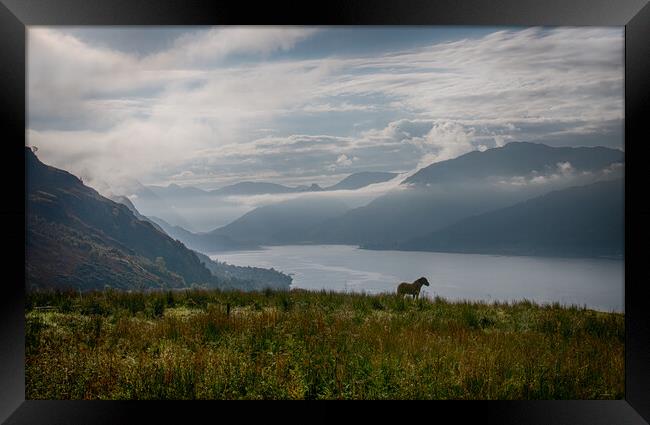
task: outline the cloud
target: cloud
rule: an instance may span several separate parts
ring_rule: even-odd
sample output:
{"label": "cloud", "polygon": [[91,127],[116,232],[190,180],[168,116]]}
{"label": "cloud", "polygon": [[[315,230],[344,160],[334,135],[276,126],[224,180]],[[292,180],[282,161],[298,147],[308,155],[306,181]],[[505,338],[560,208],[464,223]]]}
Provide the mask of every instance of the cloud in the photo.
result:
{"label": "cloud", "polygon": [[[266,72],[256,68],[206,70],[185,68],[188,64],[182,60],[165,62],[160,59],[142,58],[87,44],[71,36],[47,28],[34,28],[29,30],[29,114],[30,128],[27,135],[29,142],[42,148],[41,154],[44,160],[78,174],[87,174],[89,180],[108,181],[125,176],[140,179],[152,178],[164,170],[169,170],[168,178],[179,173],[177,167],[184,166],[196,159],[201,150],[237,141],[236,136],[253,121],[263,123],[276,114],[294,98],[292,89],[283,87],[284,79],[294,73],[293,87],[296,92],[305,89],[300,81],[309,82],[313,74],[285,68],[282,64],[269,65]],[[234,35],[245,35],[247,41],[216,52],[222,56],[232,52],[267,53],[272,50],[289,48],[296,41],[311,34],[314,30],[291,29],[286,31],[271,28],[245,32],[235,31]],[[201,40],[206,53],[223,37],[226,43],[234,37],[231,31],[209,32],[209,39]],[[167,52],[170,56],[190,40],[186,39]],[[255,38],[263,40],[261,48],[254,48]]]}
{"label": "cloud", "polygon": [[[289,104],[294,97],[292,87],[298,92],[315,79],[310,72],[298,67],[270,64],[265,67],[207,67],[197,64],[203,59],[215,61],[234,54],[268,54],[276,50],[286,50],[299,41],[315,33],[316,29],[300,28],[218,28],[183,36],[168,50],[153,55],[141,57],[86,43],[70,35],[45,27],[35,27],[28,30],[28,89],[30,128],[40,130],[95,130],[110,131],[130,120],[144,121],[148,120],[187,119],[195,121],[211,121],[213,129],[224,129],[213,136],[227,134],[226,123],[262,116],[272,116]],[[290,88],[285,87],[286,77],[294,81]]]}
{"label": "cloud", "polygon": [[433,124],[431,130],[427,133],[425,137],[414,139],[412,143],[417,145],[428,155],[433,155],[433,161],[427,161],[430,163],[454,158],[477,148],[472,143],[474,135],[474,129],[467,129],[463,126],[457,123],[451,122],[438,122]]}
{"label": "cloud", "polygon": [[357,161],[360,159],[359,158],[355,156],[351,158],[344,154],[341,155],[340,154],[336,161],[336,164],[340,166],[349,166],[353,164],[353,162]]}
{"label": "cloud", "polygon": [[615,28],[534,28],[498,31],[486,36],[363,55],[346,54],[319,56],[317,51],[307,59],[290,55],[295,46],[317,33],[327,34],[327,28],[285,27],[232,27],[193,31],[177,38],[167,49],[146,56],[109,49],[51,28],[31,27],[28,31],[28,138],[46,162],[99,181],[133,178],[148,182],[190,182],[209,188],[237,180],[265,179],[292,184],[333,183],[342,171],[408,171],[473,150],[500,146],[514,140],[534,140],[560,145],[603,144],[622,148],[623,92],[623,32]]}
{"label": "cloud", "polygon": [[190,179],[196,177],[195,173],[189,170],[187,170],[171,176],[170,178],[173,180],[185,180]]}
{"label": "cloud", "polygon": [[146,57],[143,61],[145,66],[176,68],[180,66],[199,65],[213,62],[234,54],[250,54],[266,56],[276,51],[286,51],[291,49],[299,42],[311,36],[317,32],[317,28],[291,27],[217,27],[205,31],[189,33],[178,38],[171,49]]}
{"label": "cloud", "polygon": [[453,158],[479,148],[478,142],[484,139],[478,137],[474,129],[453,121],[441,121],[420,119],[414,120],[402,119],[390,123],[383,129],[364,132],[362,138],[355,142],[357,146],[376,146],[381,145],[393,148],[393,153],[397,150],[413,147],[414,158],[415,164],[399,164],[403,168],[410,168],[414,165],[418,168],[440,161]]}
{"label": "cloud", "polygon": [[235,204],[244,206],[249,210],[258,207],[296,199],[320,199],[327,198],[340,200],[345,202],[351,207],[358,207],[366,204],[379,196],[392,191],[407,190],[406,186],[401,185],[401,182],[413,173],[402,173],[388,181],[369,185],[355,190],[344,190],[298,193],[271,194],[249,195],[245,196],[241,195],[224,197],[224,201]]}
{"label": "cloud", "polygon": [[587,171],[578,172],[569,161],[565,162],[558,162],[555,168],[543,173],[533,171],[530,175],[520,176],[515,176],[505,179],[500,179],[495,183],[503,187],[530,187],[547,185],[548,186],[553,186],[557,188],[572,185],[584,185],[599,180],[604,180],[622,178],[624,167],[623,163],[614,163],[595,172]]}
{"label": "cloud", "polygon": [[614,163],[607,167],[603,170],[603,174],[606,176],[623,176],[624,167],[624,163]]}

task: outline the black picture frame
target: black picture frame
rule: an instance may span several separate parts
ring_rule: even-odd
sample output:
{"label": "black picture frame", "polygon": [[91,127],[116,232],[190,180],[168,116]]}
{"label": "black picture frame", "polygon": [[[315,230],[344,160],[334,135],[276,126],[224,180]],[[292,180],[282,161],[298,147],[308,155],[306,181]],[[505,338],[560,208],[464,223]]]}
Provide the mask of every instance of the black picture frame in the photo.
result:
{"label": "black picture frame", "polygon": [[[625,400],[599,401],[507,401],[436,402],[413,409],[384,403],[363,406],[359,409],[364,421],[379,419],[394,411],[401,417],[425,413],[424,420],[437,420],[443,415],[454,420],[506,424],[641,424],[650,422],[650,323],[644,288],[650,281],[644,260],[650,227],[650,210],[643,201],[648,179],[643,162],[647,156],[645,119],[650,100],[650,6],[647,0],[496,0],[416,0],[386,1],[339,0],[326,2],[269,2],[261,4],[240,1],[106,0],[0,0],[0,102],[2,106],[4,163],[1,168],[3,187],[2,221],[5,225],[5,244],[10,247],[24,245],[25,229],[24,186],[18,183],[24,176],[24,144],[26,117],[25,71],[26,25],[145,25],[264,24],[287,25],[473,25],[556,26],[610,25],[625,26],[625,139],[626,161],[625,196],[625,229],[626,251],[625,263],[626,365]],[[310,405],[306,416],[296,416],[296,405],[268,403],[262,408],[252,409],[237,403],[209,402],[57,401],[25,400],[24,315],[24,250],[8,249],[3,256],[4,278],[0,306],[0,421],[9,424],[44,423],[193,423],[203,416],[215,422],[235,417],[248,421],[253,413],[280,420],[341,420],[339,409],[328,406]]]}

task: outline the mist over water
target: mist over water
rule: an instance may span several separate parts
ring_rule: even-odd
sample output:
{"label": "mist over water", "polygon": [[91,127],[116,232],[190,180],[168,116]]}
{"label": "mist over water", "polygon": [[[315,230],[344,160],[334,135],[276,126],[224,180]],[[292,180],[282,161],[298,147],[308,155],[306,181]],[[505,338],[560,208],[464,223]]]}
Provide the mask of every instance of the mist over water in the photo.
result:
{"label": "mist over water", "polygon": [[287,245],[269,247],[256,251],[241,251],[222,253],[214,253],[209,257],[232,264],[274,268],[293,276],[292,288],[315,290],[324,289],[345,292],[364,292],[370,294],[395,291],[398,283],[404,281],[411,282],[422,276],[427,277],[431,286],[422,288],[422,296],[433,297],[437,295],[452,300],[512,301],[526,299],[541,303],[557,302],[567,305],[575,304],[602,311],[624,312],[624,261],[605,259],[558,258],[417,252],[363,250],[350,245]]}

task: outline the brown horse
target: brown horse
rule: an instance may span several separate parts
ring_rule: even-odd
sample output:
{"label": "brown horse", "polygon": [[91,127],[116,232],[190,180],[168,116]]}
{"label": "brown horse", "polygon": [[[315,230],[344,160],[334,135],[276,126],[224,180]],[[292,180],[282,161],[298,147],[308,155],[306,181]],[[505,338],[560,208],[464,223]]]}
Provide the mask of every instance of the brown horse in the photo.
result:
{"label": "brown horse", "polygon": [[412,283],[403,282],[398,285],[397,292],[398,295],[407,295],[405,294],[413,295],[414,299],[418,298],[422,286],[429,286],[429,282],[425,277],[421,277]]}

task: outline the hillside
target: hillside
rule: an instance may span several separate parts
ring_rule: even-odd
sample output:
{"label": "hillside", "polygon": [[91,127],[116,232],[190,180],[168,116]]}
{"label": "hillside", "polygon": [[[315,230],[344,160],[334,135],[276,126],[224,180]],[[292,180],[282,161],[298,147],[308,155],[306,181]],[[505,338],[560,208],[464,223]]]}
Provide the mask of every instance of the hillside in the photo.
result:
{"label": "hillside", "polygon": [[150,222],[158,231],[165,232],[162,227],[152,220],[145,216],[141,214],[134,205],[129,199],[128,197],[124,196],[113,196],[108,198],[117,203],[125,205],[134,215],[134,216],[140,220]]}
{"label": "hillside", "polygon": [[189,186],[187,187],[182,187],[175,184],[171,184],[167,186],[161,186],[149,185],[148,188],[149,189],[158,196],[163,198],[186,199],[192,199],[197,197],[204,196],[208,195],[208,192],[201,190],[201,189]]}
{"label": "hillside", "polygon": [[27,282],[29,286],[44,287],[72,286],[81,289],[102,288],[106,285],[123,288],[136,289],[164,287],[183,287],[192,284],[217,284],[215,279],[194,253],[155,228],[151,223],[137,219],[128,207],[103,197],[69,173],[41,163],[31,150],[26,147],[27,199]]}
{"label": "hillside", "polygon": [[398,175],[397,173],[381,172],[358,172],[350,175],[334,185],[325,188],[325,190],[353,190],[362,188],[372,184],[384,182],[393,179]]}
{"label": "hillside", "polygon": [[331,218],[339,216],[347,211],[348,207],[342,201],[326,198],[300,198],[257,208],[224,227],[214,230],[211,234],[226,236],[238,242],[265,245],[310,242],[308,231],[317,225]]}
{"label": "hillside", "polygon": [[199,252],[210,253],[222,251],[237,250],[255,249],[259,248],[256,244],[238,242],[227,236],[214,233],[193,233],[179,226],[172,225],[161,218],[154,217],[149,218],[158,225],[170,236],[180,241],[189,248]]}
{"label": "hillside", "polygon": [[475,151],[462,155],[456,158],[435,163],[423,168],[410,177],[404,180],[403,184],[410,184],[421,185],[482,179],[493,177],[511,177],[528,176],[534,173],[540,175],[546,175],[555,173],[559,163],[569,163],[572,168],[581,172],[596,172],[613,163],[624,163],[624,153],[619,150],[602,147],[552,147],[540,143],[520,142],[512,142],[498,148],[489,149],[483,152]]}
{"label": "hillside", "polygon": [[[318,184],[290,186],[267,182],[244,181],[212,190],[205,190],[190,186],[182,186],[175,184],[164,186],[144,186],[134,181],[118,190],[122,193],[129,196],[129,200],[147,217],[158,217],[177,229],[171,230],[175,237],[193,248],[207,252],[240,248],[227,240],[202,235],[208,232],[231,223],[251,210],[240,197],[263,195],[298,193],[307,195],[316,192],[357,189],[392,178],[397,174],[377,172],[367,173],[363,172],[349,175],[333,186],[322,188]],[[368,201],[361,201],[358,205]],[[201,235],[196,237],[190,234]]]}
{"label": "hillside", "polygon": [[28,289],[47,288],[70,288],[81,290],[102,289],[106,286],[122,289],[182,288],[195,284],[208,287],[223,287],[223,282],[214,276],[194,252],[155,227],[152,223],[138,219],[128,207],[104,197],[68,172],[43,164],[30,149],[25,148],[27,215],[26,250],[26,285]]}
{"label": "hillside", "polygon": [[283,193],[289,193],[295,190],[292,188],[277,184],[262,182],[240,182],[210,191],[210,194],[219,196],[236,195],[272,194]]}
{"label": "hillside", "polygon": [[[475,151],[451,160],[439,162],[422,169],[404,181],[400,190],[395,190],[377,198],[365,206],[353,209],[342,215],[331,219],[312,229],[310,239],[325,243],[356,244],[384,249],[400,249],[401,243],[444,228],[464,218],[515,204],[551,191],[565,188],[580,182],[586,184],[602,178],[606,168],[623,161],[623,152],[606,148],[557,148],[531,143],[511,143],[501,148],[490,149],[483,152]],[[543,183],[528,184],[533,178]]]}
{"label": "hillside", "polygon": [[[190,199],[190,195],[194,192],[190,189],[189,191],[184,188],[179,188],[178,190],[156,187],[152,189],[137,182],[133,182],[131,190],[123,195],[129,195],[129,198],[140,213],[147,217],[154,216],[162,217],[166,221],[182,227],[186,229],[194,230],[183,214],[177,210],[175,203],[182,205],[189,202],[194,202],[194,199],[200,199],[201,197]],[[177,196],[181,193],[180,197],[169,197],[170,194]]]}
{"label": "hillside", "polygon": [[464,219],[444,229],[412,240],[400,245],[400,249],[414,250],[513,255],[578,256],[606,256],[621,257],[624,251],[624,198],[623,180],[618,179],[553,192],[515,205]]}
{"label": "hillside", "polygon": [[398,173],[378,172],[360,172],[349,175],[336,184],[328,187],[321,187],[317,184],[305,185],[292,187],[274,183],[246,181],[236,183],[217,189],[207,191],[191,186],[180,186],[176,184],[170,184],[166,186],[149,185],[142,191],[142,195],[145,199],[155,201],[157,197],[169,201],[190,200],[194,201],[200,198],[212,196],[239,196],[267,194],[277,194],[326,191],[327,190],[352,190],[362,188],[372,184],[387,181],[395,177]]}
{"label": "hillside", "polygon": [[230,289],[249,290],[254,290],[258,291],[268,288],[279,290],[288,290],[292,282],[292,277],[285,274],[272,268],[268,269],[248,266],[237,266],[213,260],[201,253],[196,253],[200,260],[211,272],[215,276],[225,283],[225,286]]}

